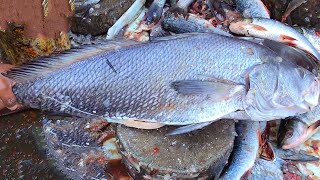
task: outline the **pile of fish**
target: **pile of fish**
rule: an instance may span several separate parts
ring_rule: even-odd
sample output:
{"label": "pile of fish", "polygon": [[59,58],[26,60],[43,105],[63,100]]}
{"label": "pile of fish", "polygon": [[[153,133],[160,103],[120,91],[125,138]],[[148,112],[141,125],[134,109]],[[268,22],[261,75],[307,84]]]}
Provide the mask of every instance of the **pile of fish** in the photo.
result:
{"label": "pile of fish", "polygon": [[[98,42],[48,57],[44,57],[7,72],[5,76],[16,81],[13,91],[19,102],[26,108],[34,108],[57,113],[96,119],[103,119],[111,123],[119,123],[131,127],[146,129],[154,129],[167,125],[181,126],[168,135],[180,134],[199,129],[221,119],[237,120],[237,136],[231,161],[220,179],[238,179],[242,178],[257,179],[263,177],[263,170],[278,169],[269,173],[275,179],[283,178],[281,173],[277,173],[286,158],[297,160],[316,160],[292,151],[290,156],[279,157],[280,152],[297,146],[307,140],[320,126],[318,65],[320,61],[320,35],[313,29],[302,28],[302,34],[294,28],[270,18],[269,12],[260,0],[243,1],[235,0],[236,7],[226,2],[182,0],[174,1],[154,0],[148,9],[145,6],[145,0],[136,0],[132,5],[107,32],[107,40]],[[284,119],[279,132],[279,144],[283,149],[277,147],[269,142],[267,135],[268,127],[265,122]],[[250,172],[256,162],[255,168]]]}

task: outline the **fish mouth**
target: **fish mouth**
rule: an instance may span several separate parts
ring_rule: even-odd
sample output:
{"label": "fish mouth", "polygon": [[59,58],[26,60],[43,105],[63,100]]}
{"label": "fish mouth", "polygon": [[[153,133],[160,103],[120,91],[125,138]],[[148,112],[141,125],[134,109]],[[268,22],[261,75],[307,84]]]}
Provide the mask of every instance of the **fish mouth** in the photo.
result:
{"label": "fish mouth", "polygon": [[301,136],[300,137],[293,134],[296,134],[293,129],[292,129],[288,130],[288,131],[285,136],[282,140],[280,144],[281,144],[282,149],[291,149],[295,147],[296,147],[302,143],[304,138],[304,134]]}
{"label": "fish mouth", "polygon": [[282,144],[282,149],[291,149],[296,147],[300,145],[303,141],[296,141],[291,143],[285,144],[286,143]]}
{"label": "fish mouth", "polygon": [[320,85],[319,81],[317,77],[315,77],[314,81],[310,84],[309,88],[303,93],[304,95],[303,100],[304,98],[304,103],[302,103],[301,107],[306,110],[309,111],[314,108],[314,107],[318,105],[319,93],[319,89]]}

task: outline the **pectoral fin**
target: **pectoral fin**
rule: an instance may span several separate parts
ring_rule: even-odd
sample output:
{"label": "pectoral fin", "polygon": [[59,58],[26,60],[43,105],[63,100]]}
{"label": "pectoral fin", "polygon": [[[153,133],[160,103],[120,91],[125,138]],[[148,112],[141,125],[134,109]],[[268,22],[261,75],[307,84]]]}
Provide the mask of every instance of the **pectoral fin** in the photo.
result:
{"label": "pectoral fin", "polygon": [[245,92],[245,87],[241,85],[238,85],[221,82],[210,81],[190,80],[182,80],[180,81],[176,81],[171,84],[172,88],[176,90],[179,93],[185,95],[212,95],[210,96],[218,101],[224,100],[227,100],[232,97],[236,94],[240,92]]}
{"label": "pectoral fin", "polygon": [[169,132],[167,135],[177,135],[187,133],[195,130],[202,129],[202,128],[207,126],[211,124],[214,121],[209,121],[211,122],[206,122],[195,124],[188,125],[180,127],[174,130]]}

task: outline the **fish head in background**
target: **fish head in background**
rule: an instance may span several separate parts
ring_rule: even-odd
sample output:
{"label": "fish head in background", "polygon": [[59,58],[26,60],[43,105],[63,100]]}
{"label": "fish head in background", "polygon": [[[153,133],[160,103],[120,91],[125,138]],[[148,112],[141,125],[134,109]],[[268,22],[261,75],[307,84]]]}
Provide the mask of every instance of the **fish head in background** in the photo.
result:
{"label": "fish head in background", "polygon": [[319,92],[319,80],[313,73],[288,61],[283,61],[279,62],[271,62],[256,66],[248,75],[248,82],[250,87],[246,96],[244,103],[245,110],[252,119],[258,121],[266,121],[284,118],[304,113],[311,110],[318,104]]}
{"label": "fish head in background", "polygon": [[302,138],[306,135],[307,129],[307,125],[298,119],[293,118],[291,119],[287,119],[289,118],[286,119],[281,121],[280,127],[279,128],[277,140],[278,142],[278,146],[283,148],[284,149],[289,149],[297,146],[302,143],[302,139],[306,139],[304,138]]}

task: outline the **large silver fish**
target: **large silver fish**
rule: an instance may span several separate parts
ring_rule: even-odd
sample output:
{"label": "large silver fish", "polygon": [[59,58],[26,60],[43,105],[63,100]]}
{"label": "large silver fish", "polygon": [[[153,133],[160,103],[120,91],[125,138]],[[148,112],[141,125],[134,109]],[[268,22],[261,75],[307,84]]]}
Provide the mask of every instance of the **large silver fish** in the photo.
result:
{"label": "large silver fish", "polygon": [[[187,125],[197,123],[206,123],[220,118],[236,111],[242,111],[253,120],[258,121],[277,119],[300,114],[308,111],[318,104],[319,92],[319,83],[317,78],[309,71],[279,57],[269,48],[247,41],[215,34],[202,34],[196,33],[162,38],[148,43],[140,43],[132,41],[126,42],[104,43],[71,50],[60,55],[44,58],[9,72],[7,76],[17,81],[13,89],[14,93],[21,104],[33,108],[75,115],[83,117],[88,116],[105,119],[110,122],[121,123],[125,124],[129,122],[147,122],[171,125]],[[144,126],[141,124],[133,126]]]}

